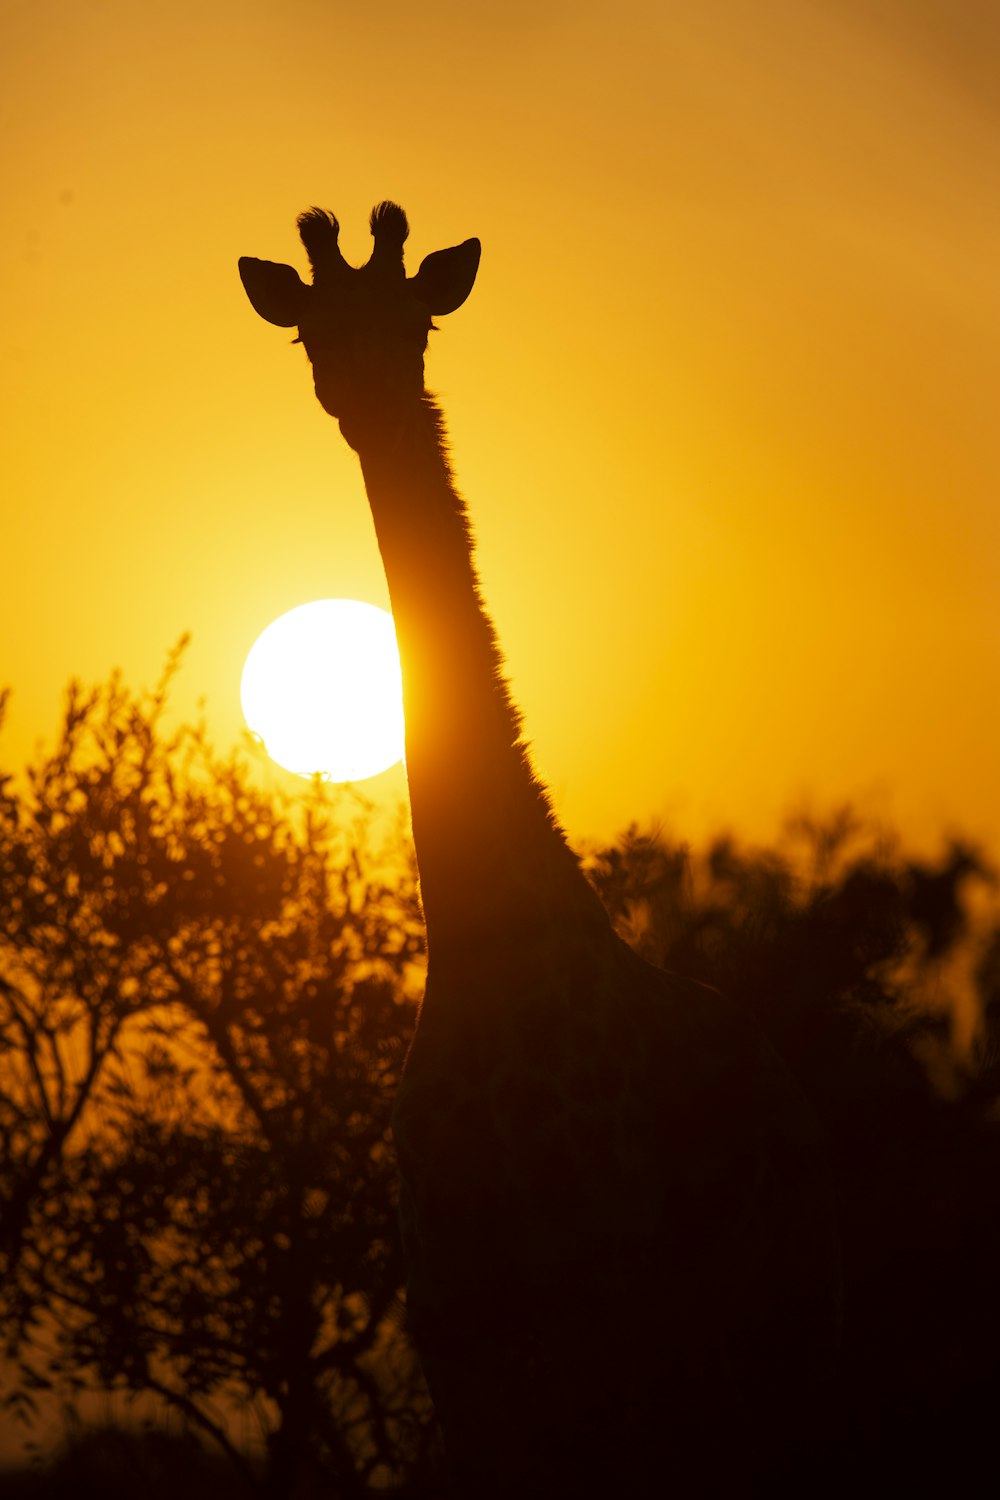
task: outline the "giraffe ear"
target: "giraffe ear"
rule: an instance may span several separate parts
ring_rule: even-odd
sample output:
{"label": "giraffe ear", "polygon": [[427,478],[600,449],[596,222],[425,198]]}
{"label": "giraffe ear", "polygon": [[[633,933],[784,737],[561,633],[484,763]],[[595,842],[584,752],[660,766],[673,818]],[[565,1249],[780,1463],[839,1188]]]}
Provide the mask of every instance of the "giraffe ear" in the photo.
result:
{"label": "giraffe ear", "polygon": [[242,257],[239,261],[240,276],[247,295],[256,312],[267,321],[282,327],[293,327],[300,323],[310,291],[294,269],[287,265],[249,257]]}
{"label": "giraffe ear", "polygon": [[472,238],[455,247],[432,253],[425,258],[409,284],[413,292],[428,308],[432,316],[447,314],[457,309],[466,300],[474,284],[480,260],[481,248],[479,239]]}

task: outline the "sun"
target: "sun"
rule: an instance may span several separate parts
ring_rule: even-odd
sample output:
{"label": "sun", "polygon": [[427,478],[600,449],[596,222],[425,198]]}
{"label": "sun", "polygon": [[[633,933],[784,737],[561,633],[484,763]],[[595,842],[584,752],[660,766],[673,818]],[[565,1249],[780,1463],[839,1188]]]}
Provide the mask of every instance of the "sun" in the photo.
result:
{"label": "sun", "polygon": [[280,616],[261,633],[246,658],[241,681],[241,703],[248,728],[261,739],[269,756],[285,769],[303,776],[318,774],[332,781],[356,781],[372,777],[401,759],[403,752],[403,719],[400,666],[392,617],[385,610],[349,599],[326,599],[303,604]]}

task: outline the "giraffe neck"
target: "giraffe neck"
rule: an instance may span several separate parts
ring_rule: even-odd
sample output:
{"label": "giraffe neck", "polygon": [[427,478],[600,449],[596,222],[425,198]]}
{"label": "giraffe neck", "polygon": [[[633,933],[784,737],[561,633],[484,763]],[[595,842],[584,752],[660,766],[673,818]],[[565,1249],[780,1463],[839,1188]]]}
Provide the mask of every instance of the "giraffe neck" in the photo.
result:
{"label": "giraffe neck", "polygon": [[546,793],[533,774],[520,735],[520,717],[510,698],[495,633],[481,599],[464,504],[456,489],[445,452],[441,418],[433,402],[426,398],[407,412],[394,440],[358,448],[388,585],[401,658],[406,729],[406,765],[414,833],[430,953],[440,959],[447,945],[487,942],[493,932],[509,941],[518,931],[569,907],[593,912],[598,903],[556,823]]}

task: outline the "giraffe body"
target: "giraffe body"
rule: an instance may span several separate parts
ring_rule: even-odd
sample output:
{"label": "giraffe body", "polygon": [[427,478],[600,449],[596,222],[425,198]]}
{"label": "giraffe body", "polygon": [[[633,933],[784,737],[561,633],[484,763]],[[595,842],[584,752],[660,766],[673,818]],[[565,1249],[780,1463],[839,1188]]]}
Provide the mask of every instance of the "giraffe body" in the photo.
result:
{"label": "giraffe body", "polygon": [[567,844],[527,760],[491,624],[480,600],[465,512],[452,480],[437,410],[423,391],[423,356],[432,317],[455,310],[471,289],[480,256],[476,240],[427,258],[413,279],[402,272],[406,217],[392,204],[373,211],[374,254],[360,271],[339,257],[336,220],[315,210],[299,221],[315,278],[308,288],[289,267],[245,259],[239,267],[252,303],[270,322],[297,327],[313,366],[317,395],[359,455],[390,590],[403,670],[408,784],[428,938],[428,986],[394,1110],[411,1323],[444,1432],[456,1493],[470,1497],[645,1494],[673,1482],[678,1493],[801,1494],[801,1456],[812,1451],[837,1331],[839,1285],[835,1233],[816,1131],[791,1079],[762,1036],[719,995],[644,964],[617,936]]}
{"label": "giraffe body", "polygon": [[[524,944],[525,983],[513,990],[503,948],[478,954],[463,973],[442,976],[474,998],[476,1012],[465,1025],[435,1020],[434,970],[428,979],[427,1024],[418,1030],[397,1101],[394,1121],[403,1183],[403,1228],[410,1270],[411,1319],[464,1495],[617,1493],[622,1480],[758,1484],[775,1494],[789,1453],[775,1449],[775,1419],[784,1449],[811,1441],[813,1415],[800,1398],[814,1398],[836,1333],[829,1279],[817,1289],[817,1264],[834,1277],[832,1219],[816,1167],[818,1143],[796,1093],[766,1043],[713,992],[650,968],[597,920],[560,949],[544,939]],[[491,1455],[491,1487],[484,1482],[485,1455]]]}

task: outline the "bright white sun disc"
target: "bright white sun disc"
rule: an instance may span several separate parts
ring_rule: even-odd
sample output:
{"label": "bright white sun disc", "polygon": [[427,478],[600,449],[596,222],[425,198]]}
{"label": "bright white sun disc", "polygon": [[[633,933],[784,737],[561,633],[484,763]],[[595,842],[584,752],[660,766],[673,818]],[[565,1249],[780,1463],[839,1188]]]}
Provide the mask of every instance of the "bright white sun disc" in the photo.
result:
{"label": "bright white sun disc", "polygon": [[403,719],[400,666],[393,622],[388,612],[358,600],[318,600],[298,606],[278,618],[262,632],[248,654],[241,679],[241,703],[248,728],[261,739],[269,756],[285,769],[304,776],[319,773],[333,781],[354,781],[374,776],[401,759],[403,752]]}

